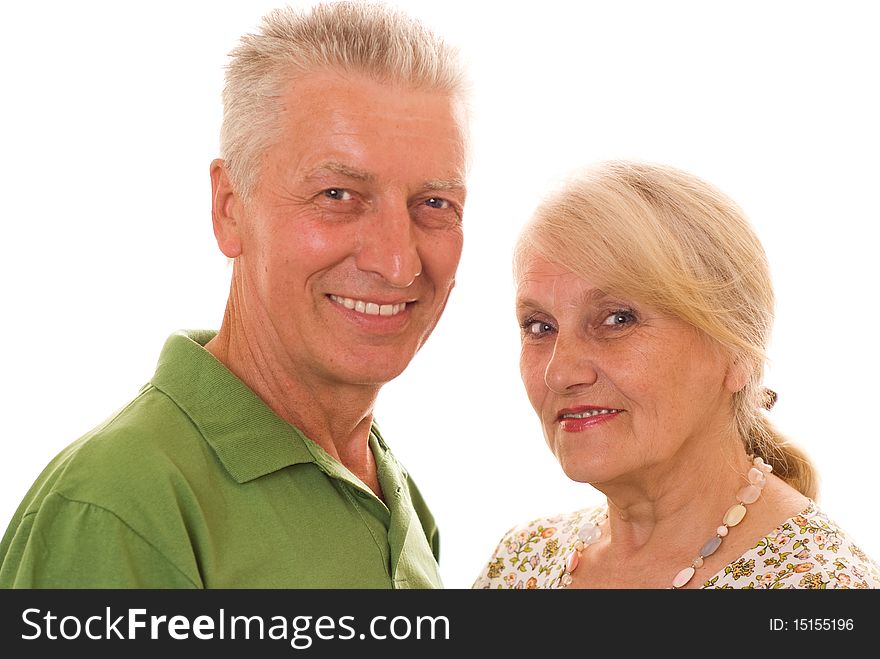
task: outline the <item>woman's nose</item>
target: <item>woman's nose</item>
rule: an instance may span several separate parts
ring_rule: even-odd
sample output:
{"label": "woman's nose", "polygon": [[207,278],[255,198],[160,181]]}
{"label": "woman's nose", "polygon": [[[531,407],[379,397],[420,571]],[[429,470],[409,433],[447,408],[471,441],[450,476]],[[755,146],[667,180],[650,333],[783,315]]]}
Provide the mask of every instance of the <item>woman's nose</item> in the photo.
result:
{"label": "woman's nose", "polygon": [[551,357],[547,364],[544,374],[544,381],[547,387],[555,393],[562,395],[576,393],[582,388],[595,384],[597,377],[597,370],[590,353],[589,346],[575,337],[565,337],[560,334],[557,338]]}

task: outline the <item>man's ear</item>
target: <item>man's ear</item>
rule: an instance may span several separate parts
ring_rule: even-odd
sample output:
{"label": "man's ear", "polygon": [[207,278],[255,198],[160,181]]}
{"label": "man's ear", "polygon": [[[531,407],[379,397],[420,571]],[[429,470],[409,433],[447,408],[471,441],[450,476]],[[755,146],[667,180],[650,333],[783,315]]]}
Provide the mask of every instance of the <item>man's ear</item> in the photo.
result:
{"label": "man's ear", "polygon": [[233,259],[240,255],[242,250],[241,239],[243,205],[237,193],[233,188],[227,169],[226,163],[221,159],[216,159],[211,162],[210,173],[212,188],[212,220],[214,234],[218,245],[222,253],[229,258]]}

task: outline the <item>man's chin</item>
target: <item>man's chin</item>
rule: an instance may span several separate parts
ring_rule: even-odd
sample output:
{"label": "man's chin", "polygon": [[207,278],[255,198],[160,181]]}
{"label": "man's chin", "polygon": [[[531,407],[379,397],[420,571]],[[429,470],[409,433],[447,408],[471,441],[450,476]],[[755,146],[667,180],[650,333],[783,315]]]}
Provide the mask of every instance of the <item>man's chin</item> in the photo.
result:
{"label": "man's chin", "polygon": [[376,359],[362,361],[356,364],[352,364],[346,369],[344,374],[340,374],[340,380],[353,384],[368,386],[380,387],[396,378],[405,371],[412,358],[406,360]]}

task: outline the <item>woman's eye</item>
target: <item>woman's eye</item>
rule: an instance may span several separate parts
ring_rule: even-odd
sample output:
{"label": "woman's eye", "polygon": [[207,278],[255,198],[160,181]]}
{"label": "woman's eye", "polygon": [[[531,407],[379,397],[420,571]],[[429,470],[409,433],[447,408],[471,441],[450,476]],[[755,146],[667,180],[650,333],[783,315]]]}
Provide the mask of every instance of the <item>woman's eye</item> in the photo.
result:
{"label": "woman's eye", "polygon": [[540,321],[533,321],[529,320],[524,322],[522,325],[523,329],[526,334],[537,336],[544,334],[553,330],[553,326],[548,323]]}
{"label": "woman's eye", "polygon": [[442,198],[433,197],[426,199],[424,203],[429,207],[442,210],[450,207],[450,202]]}
{"label": "woman's eye", "polygon": [[323,191],[324,196],[329,199],[341,201],[347,201],[352,199],[352,195],[350,191],[342,188],[330,188]]}
{"label": "woman's eye", "polygon": [[604,325],[617,327],[629,324],[635,321],[635,315],[630,311],[616,311],[607,316],[602,324]]}

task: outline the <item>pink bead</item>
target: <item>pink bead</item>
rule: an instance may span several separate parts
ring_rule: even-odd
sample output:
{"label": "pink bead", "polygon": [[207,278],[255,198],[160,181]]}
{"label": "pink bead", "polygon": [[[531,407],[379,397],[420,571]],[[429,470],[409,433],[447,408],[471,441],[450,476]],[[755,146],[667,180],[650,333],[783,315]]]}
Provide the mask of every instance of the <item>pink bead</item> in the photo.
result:
{"label": "pink bead", "polygon": [[695,573],[695,569],[692,565],[681,570],[674,578],[672,584],[673,588],[680,588],[687,584],[694,575]]}
{"label": "pink bead", "polygon": [[573,573],[577,568],[579,564],[579,552],[575,551],[570,557],[567,564],[566,571],[569,573]]}
{"label": "pink bead", "polygon": [[699,556],[694,559],[692,566],[697,569],[703,566],[704,562],[703,557]]}
{"label": "pink bead", "polygon": [[729,531],[728,527],[721,525],[716,530],[716,534],[720,537],[725,537],[728,535]]}
{"label": "pink bead", "polygon": [[737,495],[737,500],[745,504],[750,504],[755,502],[760,497],[761,489],[755,485],[748,485],[739,491]]}
{"label": "pink bead", "polygon": [[752,484],[761,487],[766,483],[766,477],[763,471],[755,467],[751,467],[748,473],[748,481]]}

